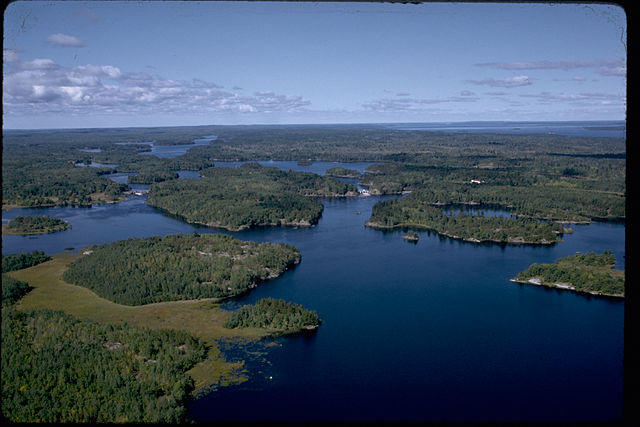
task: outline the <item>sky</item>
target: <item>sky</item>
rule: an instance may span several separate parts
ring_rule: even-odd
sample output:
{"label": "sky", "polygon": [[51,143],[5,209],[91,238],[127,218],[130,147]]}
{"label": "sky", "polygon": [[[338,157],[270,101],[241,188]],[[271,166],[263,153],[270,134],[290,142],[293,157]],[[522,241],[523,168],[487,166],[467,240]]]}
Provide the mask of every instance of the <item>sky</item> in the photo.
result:
{"label": "sky", "polygon": [[434,3],[409,4],[372,2],[70,1],[14,1],[4,9],[3,75],[3,129],[72,128],[203,125],[507,121],[626,120],[627,17],[623,8],[614,4],[572,3]]}

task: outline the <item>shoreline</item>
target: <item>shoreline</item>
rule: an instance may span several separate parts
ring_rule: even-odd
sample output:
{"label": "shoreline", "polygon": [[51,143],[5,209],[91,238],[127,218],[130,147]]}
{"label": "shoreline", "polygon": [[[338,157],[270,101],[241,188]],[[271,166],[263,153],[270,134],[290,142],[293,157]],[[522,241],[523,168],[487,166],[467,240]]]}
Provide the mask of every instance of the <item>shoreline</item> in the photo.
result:
{"label": "shoreline", "polygon": [[538,279],[533,277],[525,280],[519,280],[515,278],[509,279],[509,281],[520,284],[527,285],[531,285],[545,287],[555,289],[571,291],[575,292],[579,294],[602,297],[621,299],[625,298],[625,294],[610,294],[599,292],[593,291],[589,291],[577,289],[571,284],[567,283],[553,283],[547,284],[542,282]]}

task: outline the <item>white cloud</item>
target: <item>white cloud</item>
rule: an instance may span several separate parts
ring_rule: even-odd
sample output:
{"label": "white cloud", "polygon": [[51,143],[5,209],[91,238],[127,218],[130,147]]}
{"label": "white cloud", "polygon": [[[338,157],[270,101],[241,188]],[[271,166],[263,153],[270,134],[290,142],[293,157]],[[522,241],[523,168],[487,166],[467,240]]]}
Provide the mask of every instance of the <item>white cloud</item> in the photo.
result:
{"label": "white cloud", "polygon": [[425,111],[428,106],[439,104],[463,102],[475,102],[477,99],[474,94],[468,91],[462,91],[460,96],[455,96],[448,98],[436,98],[432,99],[422,98],[401,97],[392,99],[388,98],[373,100],[362,105],[365,110],[379,112],[398,112]]}
{"label": "white cloud", "polygon": [[523,86],[531,85],[532,83],[531,79],[525,75],[519,76],[500,79],[493,78],[489,78],[482,80],[469,80],[469,82],[474,84],[481,85],[487,85],[491,87],[500,87],[507,88]]}
{"label": "white cloud", "polygon": [[16,50],[15,49],[7,48],[3,48],[3,62],[7,63],[19,61],[19,56]]}
{"label": "white cloud", "polygon": [[49,59],[40,59],[38,58],[31,61],[23,62],[19,65],[24,70],[53,70],[58,68],[58,66],[53,60]]}
{"label": "white cloud", "polygon": [[83,47],[86,45],[82,41],[77,38],[73,36],[57,33],[50,36],[46,39],[48,43],[55,45],[61,46],[76,47]]}
{"label": "white cloud", "polygon": [[124,72],[112,65],[85,65],[68,68],[60,66],[50,59],[37,59],[27,62],[16,61],[5,66],[3,84],[3,105],[5,114],[24,115],[52,112],[75,114],[94,114],[114,112],[130,114],[199,114],[229,112],[248,113],[296,112],[311,104],[300,95],[286,95],[268,91],[257,92],[252,96],[243,96],[223,90],[217,84],[197,79],[187,81],[166,79],[145,73]]}
{"label": "white cloud", "polygon": [[535,99],[544,104],[559,103],[565,103],[573,105],[579,105],[583,106],[588,105],[612,105],[616,104],[621,106],[625,104],[626,98],[623,96],[607,93],[585,92],[587,93],[556,93],[543,92],[536,94],[524,94],[519,96],[525,98]]}
{"label": "white cloud", "polygon": [[579,68],[594,68],[600,74],[604,76],[626,76],[626,61],[621,58],[617,59],[603,59],[591,61],[579,61],[575,60],[569,61],[550,61],[546,60],[538,61],[508,62],[497,62],[477,63],[476,66],[507,70],[551,70],[558,69],[566,71]]}

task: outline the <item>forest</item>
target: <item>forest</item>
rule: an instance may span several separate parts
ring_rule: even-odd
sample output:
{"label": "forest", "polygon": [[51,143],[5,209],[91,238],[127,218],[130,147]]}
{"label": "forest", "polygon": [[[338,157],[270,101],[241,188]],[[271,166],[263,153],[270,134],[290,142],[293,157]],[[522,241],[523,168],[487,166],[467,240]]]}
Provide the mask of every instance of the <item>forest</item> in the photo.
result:
{"label": "forest", "polygon": [[18,216],[8,222],[6,226],[3,227],[3,233],[8,234],[45,234],[65,230],[72,227],[65,221],[58,218],[41,215],[35,216]]}
{"label": "forest", "polygon": [[276,168],[264,167],[256,163],[248,163],[236,168],[210,168],[203,170],[201,179],[184,179],[153,184],[150,189],[147,203],[184,219],[188,222],[234,230],[265,226],[291,225],[296,226],[309,226],[317,223],[323,210],[322,204],[310,197],[357,196],[357,187],[334,179],[309,173],[290,171],[282,171]]}
{"label": "forest", "polygon": [[29,292],[30,288],[28,283],[16,279],[8,275],[4,274],[3,270],[2,279],[2,307],[9,306],[14,304],[21,298]]}
{"label": "forest", "polygon": [[522,283],[531,283],[554,287],[568,286],[569,288],[578,292],[584,292],[592,294],[623,297],[625,292],[625,284],[624,271],[614,270],[615,258],[611,251],[606,250],[601,254],[592,253],[582,254],[576,254],[563,258],[558,259],[555,264],[539,264],[535,263],[525,270],[518,274],[514,281]]}
{"label": "forest", "polygon": [[167,301],[190,300],[205,298],[225,298],[241,294],[256,286],[261,282],[278,276],[291,267],[300,262],[300,252],[291,245],[284,244],[245,242],[223,234],[182,235],[178,234],[144,238],[134,238],[89,248],[83,256],[70,264],[62,276],[66,282],[86,287],[105,299],[124,305],[141,305]]}
{"label": "forest", "polygon": [[[29,284],[5,274],[5,261],[11,255],[3,257],[2,296],[1,382],[2,392],[1,406],[3,419],[16,423],[60,423],[64,422],[97,423],[113,422],[176,423],[187,421],[187,402],[193,389],[193,381],[185,372],[205,357],[206,348],[203,342],[181,331],[169,330],[152,330],[123,323],[115,325],[75,318],[61,312],[46,309],[30,310],[15,310],[15,304],[31,290]],[[35,252],[31,254],[19,254],[24,258],[31,258],[31,262],[23,262],[21,267],[14,263],[9,271],[21,269],[42,261],[45,253]]]}
{"label": "forest", "polygon": [[24,253],[4,255],[2,257],[2,273],[18,270],[30,267],[49,260],[52,258],[41,251],[34,250],[32,253]]}
{"label": "forest", "polygon": [[2,339],[2,416],[13,423],[129,423],[178,423],[186,421],[186,404],[193,386],[193,381],[185,372],[204,357],[206,350],[203,343],[183,332],[171,330],[151,330],[126,324],[107,324],[71,317],[60,312],[43,309],[19,311],[5,305],[4,288],[6,280],[3,276]]}
{"label": "forest", "polygon": [[254,327],[261,328],[282,333],[288,333],[297,332],[304,329],[314,329],[321,323],[315,311],[304,309],[301,305],[279,299],[269,298],[262,298],[254,304],[242,306],[231,314],[224,323],[223,326],[229,329]]}

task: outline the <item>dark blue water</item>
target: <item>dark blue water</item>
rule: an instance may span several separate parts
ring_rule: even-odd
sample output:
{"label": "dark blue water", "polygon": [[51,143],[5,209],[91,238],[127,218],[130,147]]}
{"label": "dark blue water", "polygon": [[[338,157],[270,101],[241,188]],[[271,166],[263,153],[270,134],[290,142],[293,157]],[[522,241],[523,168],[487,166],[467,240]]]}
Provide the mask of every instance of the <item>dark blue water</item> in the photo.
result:
{"label": "dark blue water", "polygon": [[626,121],[601,121],[539,122],[516,122],[488,121],[486,122],[459,122],[391,124],[384,126],[394,129],[416,131],[428,131],[458,133],[490,133],[513,134],[555,134],[568,136],[609,137],[626,138]]}

